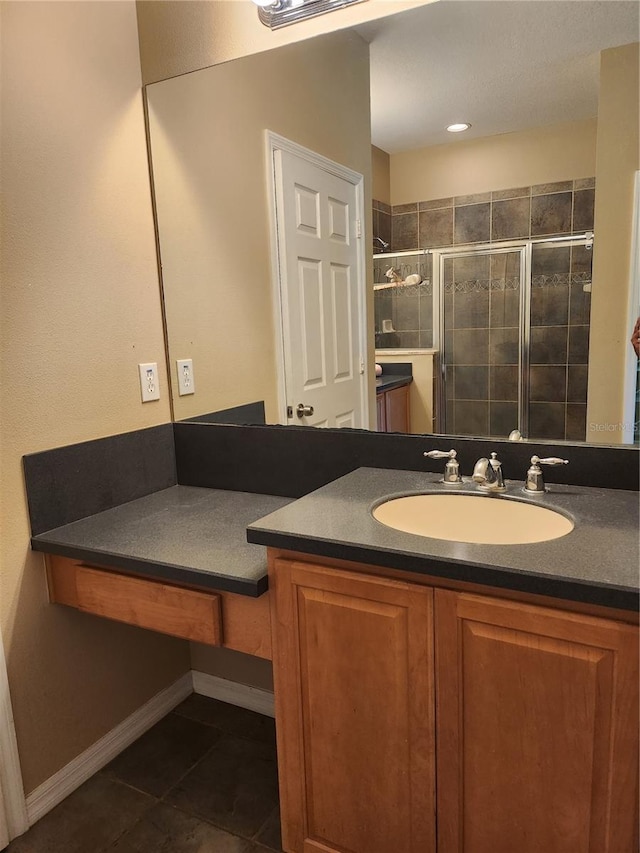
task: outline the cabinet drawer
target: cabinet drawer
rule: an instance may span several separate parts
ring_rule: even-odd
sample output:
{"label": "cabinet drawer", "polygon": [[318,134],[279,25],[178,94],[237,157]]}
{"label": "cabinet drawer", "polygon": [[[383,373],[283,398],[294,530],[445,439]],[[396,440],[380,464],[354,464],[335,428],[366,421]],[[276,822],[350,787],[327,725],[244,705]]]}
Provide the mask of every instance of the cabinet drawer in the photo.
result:
{"label": "cabinet drawer", "polygon": [[72,605],[85,612],[186,639],[213,645],[220,645],[222,641],[220,595],[171,586],[157,581],[138,578],[92,568],[80,564],[73,566],[72,576],[67,579],[74,593],[75,601],[54,594],[54,600]]}
{"label": "cabinet drawer", "polygon": [[165,583],[156,577],[142,578],[113,569],[86,565],[71,558],[47,554],[47,577],[51,602],[70,606],[89,613],[209,645],[221,645],[232,650],[271,660],[270,596],[268,591],[257,598],[223,591],[208,591],[191,587]]}

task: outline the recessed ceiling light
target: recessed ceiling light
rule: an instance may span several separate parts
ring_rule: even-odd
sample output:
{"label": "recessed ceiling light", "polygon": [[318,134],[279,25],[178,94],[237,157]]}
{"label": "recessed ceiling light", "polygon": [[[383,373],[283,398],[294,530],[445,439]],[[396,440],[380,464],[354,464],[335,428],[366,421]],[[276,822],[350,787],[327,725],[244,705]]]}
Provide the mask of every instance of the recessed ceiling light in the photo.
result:
{"label": "recessed ceiling light", "polygon": [[465,131],[472,126],[468,123],[455,123],[450,125],[445,129],[448,131],[454,133]]}

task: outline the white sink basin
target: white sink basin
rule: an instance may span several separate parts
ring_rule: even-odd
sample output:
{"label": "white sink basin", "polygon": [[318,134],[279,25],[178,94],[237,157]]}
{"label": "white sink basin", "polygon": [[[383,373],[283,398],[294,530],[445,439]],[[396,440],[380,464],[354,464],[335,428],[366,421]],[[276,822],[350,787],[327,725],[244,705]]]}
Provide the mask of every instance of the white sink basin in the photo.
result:
{"label": "white sink basin", "polygon": [[498,496],[453,494],[419,494],[391,499],[377,506],[373,511],[373,517],[386,526],[405,532],[442,540],[481,544],[524,544],[552,540],[568,534],[574,527],[573,522],[563,515],[550,509]]}

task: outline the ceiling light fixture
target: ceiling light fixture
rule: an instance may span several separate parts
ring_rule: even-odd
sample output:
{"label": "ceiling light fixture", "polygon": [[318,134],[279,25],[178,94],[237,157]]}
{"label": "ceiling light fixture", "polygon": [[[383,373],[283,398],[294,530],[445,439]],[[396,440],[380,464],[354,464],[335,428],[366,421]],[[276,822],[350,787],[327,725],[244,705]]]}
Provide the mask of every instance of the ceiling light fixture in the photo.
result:
{"label": "ceiling light fixture", "polygon": [[258,14],[260,21],[271,29],[275,29],[312,17],[360,2],[365,0],[252,0],[258,7]]}
{"label": "ceiling light fixture", "polygon": [[447,126],[446,130],[449,132],[456,133],[464,131],[470,128],[472,126],[468,123],[455,123]]}

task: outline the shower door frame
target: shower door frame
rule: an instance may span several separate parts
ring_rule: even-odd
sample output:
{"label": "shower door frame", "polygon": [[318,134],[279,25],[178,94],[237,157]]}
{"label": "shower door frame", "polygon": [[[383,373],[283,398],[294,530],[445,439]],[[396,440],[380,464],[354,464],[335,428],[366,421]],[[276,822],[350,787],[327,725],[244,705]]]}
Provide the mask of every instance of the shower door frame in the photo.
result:
{"label": "shower door frame", "polygon": [[586,246],[592,249],[594,241],[594,231],[588,231],[583,233],[551,237],[544,237],[481,243],[425,250],[432,255],[432,272],[434,303],[434,317],[438,319],[434,326],[434,347],[439,353],[438,376],[438,432],[443,434],[446,420],[446,361],[444,355],[444,265],[446,260],[473,255],[488,255],[520,252],[519,360],[518,365],[518,428],[524,439],[529,437],[529,365],[531,322],[531,290],[533,245],[545,246]]}

